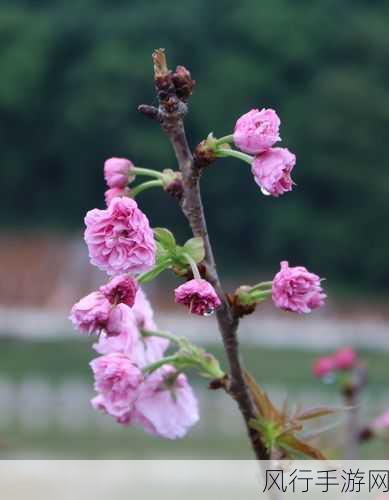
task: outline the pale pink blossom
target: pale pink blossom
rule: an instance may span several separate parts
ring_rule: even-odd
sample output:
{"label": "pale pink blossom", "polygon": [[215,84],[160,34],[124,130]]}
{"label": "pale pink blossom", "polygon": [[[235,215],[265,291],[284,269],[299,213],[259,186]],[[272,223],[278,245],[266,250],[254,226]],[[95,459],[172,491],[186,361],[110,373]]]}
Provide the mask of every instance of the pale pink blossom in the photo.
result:
{"label": "pale pink blossom", "polygon": [[235,145],[241,150],[250,154],[258,154],[272,147],[276,142],[281,140],[279,133],[280,120],[276,113],[273,109],[264,109],[253,109],[239,118],[236,123],[233,137]]}
{"label": "pale pink blossom", "polygon": [[260,187],[263,193],[269,195],[276,197],[284,193],[292,190],[293,182],[291,178],[291,172],[296,162],[296,156],[286,148],[272,148],[255,157],[252,164],[252,171],[255,181]]}
{"label": "pale pink blossom", "polygon": [[95,291],[84,297],[72,307],[69,319],[70,319],[76,329],[83,333],[91,334],[95,332],[98,333],[105,328],[111,312],[112,306],[106,298],[101,292]]}
{"label": "pale pink blossom", "polygon": [[107,354],[115,352],[119,352],[124,354],[131,358],[138,366],[143,367],[160,359],[164,354],[169,344],[168,339],[153,336],[141,338],[140,330],[150,331],[157,331],[157,326],[154,321],[152,308],[142,289],[139,289],[132,309],[127,308],[125,317],[126,321],[122,323],[121,332],[116,336],[109,335],[104,332],[100,335],[99,341],[92,346],[100,354]]}
{"label": "pale pink blossom", "polygon": [[129,196],[131,191],[128,187],[122,188],[118,188],[114,187],[116,188],[111,188],[105,191],[104,195],[106,204],[108,207],[113,198],[117,197],[128,196]]}
{"label": "pale pink blossom", "polygon": [[188,429],[198,421],[199,417],[197,401],[185,375],[181,373],[177,375],[175,369],[169,366],[165,365],[164,366],[146,378],[140,389],[138,397],[135,403],[135,411],[133,417],[134,421],[144,427],[146,431],[166,438],[173,439],[182,437],[187,433]]}
{"label": "pale pink blossom", "polygon": [[346,347],[337,351],[333,356],[336,369],[341,370],[348,370],[354,367],[357,360],[357,355],[354,350],[350,347]]}
{"label": "pale pink blossom", "polygon": [[121,417],[131,410],[139,392],[139,388],[143,380],[143,376],[140,370],[127,356],[117,353],[114,353],[96,358],[90,363],[95,379],[94,389],[99,393],[100,397],[97,401],[93,401],[95,406],[99,403],[101,408],[104,408],[107,413],[115,417]]}
{"label": "pale pink blossom", "polygon": [[371,426],[373,430],[380,431],[385,430],[389,430],[389,409],[382,414],[376,418],[372,421]]}
{"label": "pale pink blossom", "polygon": [[146,330],[150,331],[157,330],[157,326],[154,317],[154,313],[151,305],[143,289],[139,288],[135,300],[132,310],[135,317],[136,323],[139,329]]}
{"label": "pale pink blossom", "polygon": [[118,423],[125,425],[139,425],[148,433],[170,439],[182,438],[187,432],[199,419],[198,404],[188,380],[184,374],[178,374],[173,367],[165,365],[145,378],[141,384],[136,367],[123,361],[111,359],[120,356],[112,354],[92,361],[96,379],[96,389],[100,393],[90,401],[93,407],[114,417]]}
{"label": "pale pink blossom", "polygon": [[275,275],[272,285],[272,296],[274,304],[281,309],[298,313],[308,313],[317,308],[323,305],[326,297],[321,286],[321,278],[315,274],[311,273],[304,267],[300,266],[294,267],[289,267],[288,261],[281,261],[281,270]]}
{"label": "pale pink blossom", "polygon": [[[169,341],[164,338],[153,336],[148,337],[143,337],[141,342],[137,343],[136,358],[138,363],[141,367],[154,362],[163,356],[169,345]],[[159,330],[155,322],[153,310],[150,303],[142,289],[139,289],[134,305],[132,309],[138,329],[141,330],[150,332]]]}
{"label": "pale pink blossom", "polygon": [[109,274],[114,275],[127,272],[138,273],[149,270],[154,265],[156,248],[153,234],[146,216],[138,207],[134,199],[115,197],[106,210],[94,209],[88,212],[85,218],[86,227],[85,234],[85,240],[87,244],[91,263]]}
{"label": "pale pink blossom", "polygon": [[207,281],[203,279],[192,279],[175,289],[175,301],[188,307],[191,313],[203,316],[211,314],[222,304],[212,285]]}
{"label": "pale pink blossom", "polygon": [[104,175],[107,185],[111,188],[123,188],[127,186],[128,182],[132,180],[135,176],[131,173],[134,167],[131,161],[127,159],[123,158],[114,158],[107,159],[104,164]]}
{"label": "pale pink blossom", "polygon": [[123,274],[115,277],[110,280],[107,284],[100,287],[100,292],[109,300],[111,304],[117,304],[121,303],[125,304],[130,307],[134,306],[136,296],[138,289],[138,285],[136,280],[127,274]]}
{"label": "pale pink blossom", "polygon": [[334,361],[333,357],[329,356],[322,356],[315,361],[313,367],[313,371],[314,375],[318,378],[322,378],[332,373],[335,369]]}

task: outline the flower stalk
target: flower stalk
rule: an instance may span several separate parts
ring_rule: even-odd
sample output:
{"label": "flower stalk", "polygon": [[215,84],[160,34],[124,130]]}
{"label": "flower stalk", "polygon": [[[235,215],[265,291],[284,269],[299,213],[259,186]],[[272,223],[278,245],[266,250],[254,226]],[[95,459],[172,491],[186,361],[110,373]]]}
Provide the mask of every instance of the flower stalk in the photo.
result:
{"label": "flower stalk", "polygon": [[253,157],[247,154],[233,149],[225,148],[218,148],[216,151],[216,156],[219,157],[233,157],[243,161],[251,165],[254,159]]}
{"label": "flower stalk", "polygon": [[132,189],[131,193],[131,197],[134,198],[142,192],[147,191],[145,190],[151,189],[157,187],[162,187],[163,185],[162,180],[150,180],[152,181],[147,181],[139,185]]}
{"label": "flower stalk", "polygon": [[133,173],[140,176],[153,177],[162,180],[164,177],[163,173],[155,170],[139,167],[133,167],[132,172]]}
{"label": "flower stalk", "polygon": [[168,136],[173,148],[182,175],[183,193],[181,205],[183,211],[189,222],[194,237],[201,237],[204,243],[205,255],[205,263],[207,270],[207,278],[216,291],[222,302],[216,313],[219,327],[222,337],[231,375],[231,381],[229,392],[236,401],[243,417],[251,444],[257,458],[261,460],[270,458],[259,432],[250,426],[250,421],[256,417],[256,412],[247,386],[244,379],[243,369],[240,358],[237,330],[239,321],[234,314],[233,310],[222,288],[216,268],[213,252],[208,233],[200,189],[200,169],[196,168],[196,163],[188,144],[183,120],[187,110],[187,104],[180,100],[175,90],[173,82],[169,82],[169,73],[160,69],[167,69],[165,55],[163,49],[157,49],[153,55],[155,67],[155,83],[159,104],[158,111],[159,123]]}

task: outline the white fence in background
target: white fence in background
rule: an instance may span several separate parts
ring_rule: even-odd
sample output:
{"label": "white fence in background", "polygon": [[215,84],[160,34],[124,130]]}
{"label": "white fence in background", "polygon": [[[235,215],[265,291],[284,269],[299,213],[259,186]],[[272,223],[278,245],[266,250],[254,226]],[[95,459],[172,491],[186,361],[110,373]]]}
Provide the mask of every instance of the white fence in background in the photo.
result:
{"label": "white fence in background", "polygon": [[[31,432],[40,432],[51,426],[68,431],[80,431],[95,427],[102,431],[110,432],[120,428],[112,419],[92,409],[89,402],[93,395],[92,382],[89,384],[82,380],[69,378],[61,382],[51,383],[46,379],[30,378],[19,381],[0,378],[0,430],[15,426]],[[214,425],[214,432],[234,434],[241,431],[241,423],[234,404],[222,391],[206,391],[203,386],[196,386],[195,391],[200,403],[201,419],[195,432],[205,431],[209,433]],[[288,400],[296,404],[300,404],[307,407],[325,404],[339,406],[340,402],[336,397],[335,393],[320,392],[312,386],[299,388],[299,391],[288,392]],[[389,407],[389,392],[372,386],[365,396],[361,404],[362,413],[372,412],[376,413]],[[272,398],[280,407],[287,393],[279,386],[265,385]]]}
{"label": "white fence in background", "polygon": [[[275,316],[254,314],[241,322],[240,337],[242,343],[275,347],[302,348],[312,350],[330,349],[346,345],[374,350],[389,351],[389,322],[382,319],[372,320],[343,320],[324,317],[319,313],[311,316],[298,317],[280,313]],[[50,312],[46,310],[32,309],[20,309],[4,308],[0,306],[0,335],[29,340],[40,340],[75,336],[65,312]],[[187,314],[178,314],[163,312],[157,316],[159,326],[178,335],[184,335],[199,342],[212,343],[212,339],[219,340],[215,319],[194,317]]]}

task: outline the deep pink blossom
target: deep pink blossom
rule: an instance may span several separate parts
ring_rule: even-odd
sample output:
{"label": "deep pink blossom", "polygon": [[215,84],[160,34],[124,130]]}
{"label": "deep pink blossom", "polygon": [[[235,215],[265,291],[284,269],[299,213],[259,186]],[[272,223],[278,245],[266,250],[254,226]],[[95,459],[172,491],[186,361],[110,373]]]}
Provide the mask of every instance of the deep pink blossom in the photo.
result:
{"label": "deep pink blossom", "polygon": [[190,312],[201,316],[210,314],[222,304],[212,285],[207,281],[203,279],[192,279],[175,289],[175,301],[188,307]]}
{"label": "deep pink blossom", "polygon": [[350,347],[346,347],[337,351],[333,356],[334,362],[336,369],[341,370],[348,370],[354,367],[357,360],[357,355],[354,350]]}
{"label": "deep pink blossom", "polygon": [[105,328],[111,312],[112,306],[106,298],[101,292],[95,291],[84,297],[72,307],[69,320],[71,320],[75,328],[84,333],[90,334],[95,332],[97,333]]}
{"label": "deep pink blossom", "polygon": [[189,427],[193,426],[199,419],[198,406],[196,399],[185,375],[181,373],[178,376],[175,369],[169,366],[165,365],[163,367],[146,378],[140,389],[138,397],[135,403],[135,411],[133,417],[134,421],[144,427],[146,431],[166,438],[173,439],[183,437],[186,433]]}
{"label": "deep pink blossom", "polygon": [[140,370],[127,356],[118,353],[114,353],[96,358],[90,363],[95,379],[94,389],[102,396],[98,400],[107,413],[115,417],[120,417],[127,413],[132,409],[134,402],[138,396],[139,388],[143,380],[143,376]]}
{"label": "deep pink blossom", "polygon": [[111,188],[123,188],[127,186],[128,182],[134,178],[134,175],[129,176],[134,167],[131,161],[127,159],[123,158],[114,158],[107,159],[104,164],[104,175],[107,185]]}
{"label": "deep pink blossom", "polygon": [[263,193],[277,197],[284,193],[292,190],[293,182],[291,178],[291,172],[296,163],[296,159],[295,155],[285,148],[273,148],[255,157],[252,164],[252,171],[255,181],[260,187]]}
{"label": "deep pink blossom", "polygon": [[85,234],[85,240],[88,246],[90,259],[92,264],[112,275],[128,272],[137,273],[149,270],[154,265],[156,248],[152,230],[149,225],[149,221],[143,212],[138,208],[137,204],[133,199],[116,197],[111,202],[108,208],[104,210],[94,209],[88,212],[85,218],[86,227]]}
{"label": "deep pink blossom", "polygon": [[116,188],[111,188],[105,191],[104,198],[105,196],[105,202],[108,207],[113,198],[117,197],[128,196],[129,196],[131,191],[128,187],[122,188],[118,188],[114,187]]}
{"label": "deep pink blossom", "polygon": [[281,269],[276,275],[273,280],[272,289],[272,296],[274,304],[281,309],[298,313],[308,313],[317,308],[323,305],[326,297],[321,286],[321,282],[320,277],[315,274],[311,273],[304,267],[300,266],[294,267],[289,267],[288,261],[281,261]]}
{"label": "deep pink blossom", "polygon": [[128,274],[124,274],[115,277],[110,280],[107,284],[100,287],[100,292],[109,300],[111,304],[117,304],[121,303],[125,304],[130,307],[134,306],[136,296],[138,289],[138,285],[135,279]]}
{"label": "deep pink blossom", "polygon": [[318,378],[322,378],[330,374],[335,370],[335,366],[333,357],[329,356],[322,356],[315,361],[313,367],[313,371],[314,375]]}
{"label": "deep pink blossom", "polygon": [[264,109],[261,110],[253,109],[239,118],[236,123],[233,137],[235,145],[244,152],[251,154],[258,154],[272,147],[276,142],[281,140],[279,133],[280,120],[276,113],[273,109]]}

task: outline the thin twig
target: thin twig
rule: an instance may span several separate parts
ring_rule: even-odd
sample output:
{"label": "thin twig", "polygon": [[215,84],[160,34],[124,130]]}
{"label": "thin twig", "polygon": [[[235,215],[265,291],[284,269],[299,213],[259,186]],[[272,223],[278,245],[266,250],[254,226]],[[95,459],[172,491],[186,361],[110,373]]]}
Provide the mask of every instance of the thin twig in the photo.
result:
{"label": "thin twig", "polygon": [[[235,317],[221,285],[217,271],[214,256],[207,229],[200,189],[200,177],[201,171],[196,165],[187,141],[183,120],[187,110],[185,99],[179,98],[182,94],[183,89],[176,86],[181,82],[167,67],[164,51],[160,49],[153,53],[156,89],[159,105],[157,116],[161,126],[168,136],[173,147],[182,176],[184,193],[181,202],[182,209],[191,227],[194,236],[203,238],[205,248],[205,260],[207,271],[207,279],[212,284],[221,300],[223,305],[217,310],[217,319],[229,365],[231,377],[231,383],[228,391],[236,401],[246,424],[248,434],[257,459],[265,460],[269,458],[267,450],[263,444],[258,432],[251,428],[249,424],[250,420],[256,416],[255,409],[243,376],[243,369],[240,358],[237,331],[239,320]],[[188,86],[188,73],[187,71],[185,84],[192,90],[194,83]]]}

